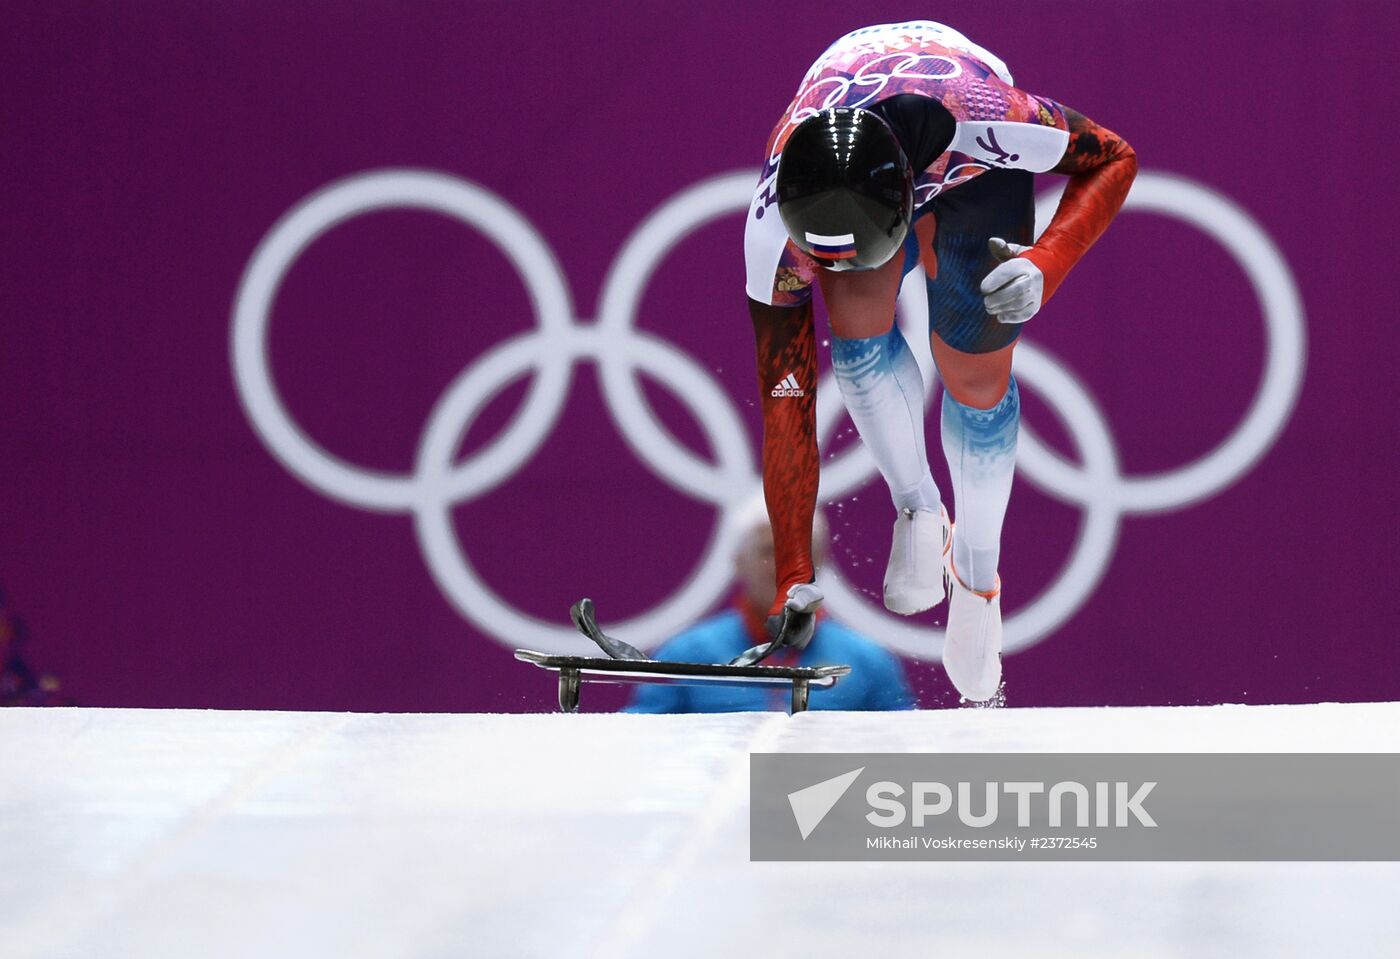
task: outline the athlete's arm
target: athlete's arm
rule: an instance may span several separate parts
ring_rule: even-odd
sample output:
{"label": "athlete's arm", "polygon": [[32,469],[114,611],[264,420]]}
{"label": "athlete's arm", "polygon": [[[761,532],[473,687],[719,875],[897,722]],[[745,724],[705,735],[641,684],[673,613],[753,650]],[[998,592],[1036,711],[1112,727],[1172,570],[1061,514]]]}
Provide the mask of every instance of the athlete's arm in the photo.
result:
{"label": "athlete's arm", "polygon": [[[755,335],[758,376],[764,423],[762,462],[764,494],[775,543],[776,596],[769,615],[781,614],[789,586],[814,581],[815,572],[811,554],[812,530],[819,476],[816,418],[817,355],[811,301],[795,306],[770,306],[750,298],[748,304]],[[781,389],[782,381],[790,376],[799,384],[801,396]],[[781,395],[773,396],[776,387]]]}
{"label": "athlete's arm", "polygon": [[1061,106],[1068,124],[1069,138],[1065,154],[1052,171],[1071,178],[1048,228],[1032,247],[1020,255],[1030,260],[1039,268],[1044,278],[1042,304],[1048,301],[1070,270],[1104,232],[1123,204],[1138,169],[1136,154],[1125,140],[1074,110]]}

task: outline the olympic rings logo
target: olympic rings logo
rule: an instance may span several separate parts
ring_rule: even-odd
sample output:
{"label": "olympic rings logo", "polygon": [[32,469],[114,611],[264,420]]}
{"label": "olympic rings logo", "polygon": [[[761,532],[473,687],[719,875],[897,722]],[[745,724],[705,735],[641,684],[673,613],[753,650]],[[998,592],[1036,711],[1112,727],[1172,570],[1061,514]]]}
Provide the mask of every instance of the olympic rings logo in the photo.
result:
{"label": "olympic rings logo", "polygon": [[[825,55],[812,67],[794,99],[794,105],[786,122],[773,141],[775,151],[768,161],[772,165],[786,140],[789,131],[823,110],[834,106],[861,107],[878,99],[892,81],[901,79],[950,80],[962,75],[963,67],[956,59],[938,54],[896,51],[867,62],[852,76],[834,75],[817,78],[829,58]],[[861,92],[860,98],[845,102],[852,87]],[[848,54],[849,50],[840,50],[839,54]]]}
{"label": "olympic rings logo", "polygon": [[[236,386],[250,423],[271,454],[299,480],[332,499],[361,509],[411,515],[428,568],[439,588],[464,618],[501,644],[561,652],[577,649],[576,632],[518,610],[497,596],[479,577],[459,544],[451,519],[452,508],[504,483],[537,451],[561,415],[576,363],[596,364],[610,415],[632,451],[671,488],[717,507],[717,521],[697,570],[678,592],[630,621],[615,624],[616,632],[648,648],[695,622],[727,591],[741,518],[761,487],[748,437],[732,399],[699,363],[663,338],[635,328],[638,306],[649,278],[671,249],[707,222],[747,210],[757,171],[735,172],[697,183],[662,205],[628,238],[605,279],[597,322],[577,319],[561,268],[541,235],[519,212],[483,187],[437,172],[387,169],[353,176],[317,191],[290,210],[258,244],[239,285],[233,311],[231,346]],[[268,324],[279,286],[294,262],[318,237],[343,221],[373,211],[399,208],[435,211],[480,231],[496,244],[519,272],[534,307],[535,327],[493,347],[458,375],[434,406],[419,442],[412,474],[385,474],[343,462],[315,443],[295,424],[273,385],[267,358]],[[1014,653],[1047,637],[1081,607],[1108,568],[1123,515],[1178,510],[1220,492],[1244,475],[1272,445],[1288,420],[1301,387],[1307,343],[1301,302],[1294,279],[1275,244],[1243,210],[1215,191],[1186,179],[1142,172],[1124,207],[1178,218],[1213,237],[1239,261],[1260,301],[1266,325],[1267,353],[1263,380],[1236,430],[1201,459],[1152,476],[1124,476],[1104,415],[1086,388],[1059,362],[1024,339],[1016,355],[1017,380],[1050,403],[1069,431],[1081,464],[1069,462],[1042,443],[1024,423],[1018,455],[1019,474],[1048,495],[1084,510],[1073,551],[1051,586],[1005,621],[1005,649]],[[832,566],[822,573],[829,609],[852,626],[907,656],[936,660],[942,652],[942,630],[908,624],[873,606]],[[534,374],[517,418],[483,449],[459,464],[452,461],[460,441],[475,418],[502,388],[528,372]],[[698,456],[669,433],[645,400],[636,376],[643,369],[687,406],[715,452],[715,463]],[[819,498],[825,504],[856,491],[876,476],[876,468],[862,444],[824,461]],[[845,412],[830,373],[818,390],[818,437],[828,446]],[[899,320],[913,343],[924,339],[924,284],[908,282],[900,298]],[[1059,197],[1049,193],[1038,200],[1037,222],[1047,223]],[[931,356],[916,350],[927,383],[934,377]]]}

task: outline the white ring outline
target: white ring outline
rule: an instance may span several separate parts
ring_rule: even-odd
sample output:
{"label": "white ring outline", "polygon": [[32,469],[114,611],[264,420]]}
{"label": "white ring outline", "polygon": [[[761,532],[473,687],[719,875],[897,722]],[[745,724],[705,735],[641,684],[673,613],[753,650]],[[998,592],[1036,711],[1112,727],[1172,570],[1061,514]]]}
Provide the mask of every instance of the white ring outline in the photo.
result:
{"label": "white ring outline", "polygon": [[[1148,513],[1175,510],[1215,495],[1247,472],[1268,451],[1291,416],[1305,375],[1307,340],[1301,296],[1281,251],[1259,224],[1237,204],[1213,189],[1183,177],[1156,173],[1140,173],[1122,209],[1150,212],[1178,219],[1202,231],[1228,250],[1243,270],[1263,310],[1267,343],[1264,374],[1243,421],[1215,448],[1190,464],[1147,478],[1124,475],[1112,491],[1085,488],[1065,462],[1032,435],[1022,434],[1019,464],[1023,467],[1032,464],[1044,492],[1068,502],[1085,503],[1089,498],[1112,493],[1126,513]],[[1064,187],[1037,197],[1037,239],[1052,216]]]}
{"label": "white ring outline", "polygon": [[[341,460],[319,446],[294,423],[273,383],[267,357],[267,337],[271,308],[281,284],[292,264],[319,236],[348,219],[379,210],[409,208],[440,213],[481,230],[516,266],[534,306],[538,328],[558,334],[567,333],[573,311],[561,268],[536,230],[513,208],[482,187],[447,175],[430,171],[391,170],[348,177],[323,187],[291,209],[260,242],[241,280],[235,304],[231,349],[238,395],[259,436],[285,468],[327,496],[353,506],[384,512],[410,511],[425,500],[419,479],[358,468]],[[516,443],[520,434],[539,426],[545,409],[562,407],[569,381],[567,357],[546,354],[518,419],[477,456],[482,464],[469,495],[477,495],[508,477],[521,464],[498,452]]]}

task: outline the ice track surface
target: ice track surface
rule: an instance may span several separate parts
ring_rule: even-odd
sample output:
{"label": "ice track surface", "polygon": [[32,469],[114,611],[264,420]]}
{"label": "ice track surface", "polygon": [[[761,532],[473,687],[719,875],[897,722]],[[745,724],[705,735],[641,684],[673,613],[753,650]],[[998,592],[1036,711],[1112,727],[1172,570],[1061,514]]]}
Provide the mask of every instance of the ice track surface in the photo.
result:
{"label": "ice track surface", "polygon": [[1207,957],[1389,955],[1400,940],[1400,864],[748,863],[747,755],[761,751],[1400,751],[1400,703],[1281,707],[969,710],[897,714],[563,715],[394,715],[118,710],[0,710],[0,954],[9,959],[36,957],[274,957],[745,956]]}

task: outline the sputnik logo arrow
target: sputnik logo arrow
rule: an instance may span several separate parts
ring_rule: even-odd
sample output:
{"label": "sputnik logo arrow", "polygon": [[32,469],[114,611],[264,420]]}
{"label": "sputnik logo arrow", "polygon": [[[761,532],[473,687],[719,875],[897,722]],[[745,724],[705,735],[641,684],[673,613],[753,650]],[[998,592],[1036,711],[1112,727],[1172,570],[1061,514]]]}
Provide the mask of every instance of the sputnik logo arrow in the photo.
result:
{"label": "sputnik logo arrow", "polygon": [[788,794],[788,799],[803,840],[808,838],[863,771],[867,767],[861,767],[852,771]]}

